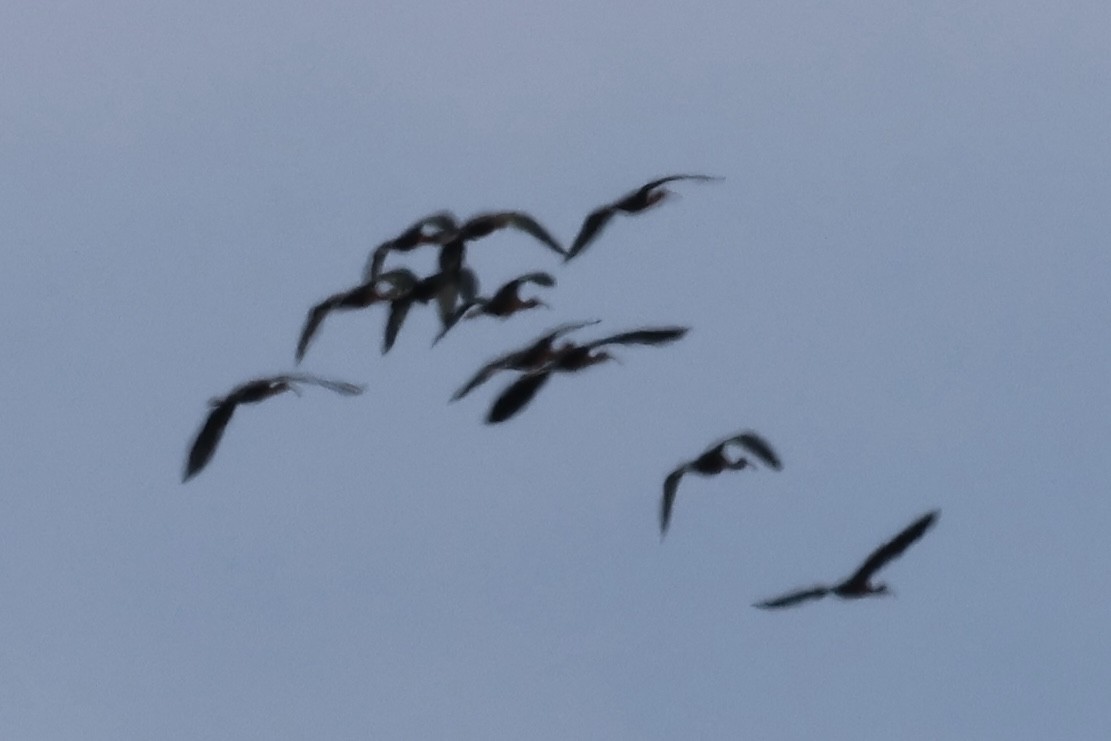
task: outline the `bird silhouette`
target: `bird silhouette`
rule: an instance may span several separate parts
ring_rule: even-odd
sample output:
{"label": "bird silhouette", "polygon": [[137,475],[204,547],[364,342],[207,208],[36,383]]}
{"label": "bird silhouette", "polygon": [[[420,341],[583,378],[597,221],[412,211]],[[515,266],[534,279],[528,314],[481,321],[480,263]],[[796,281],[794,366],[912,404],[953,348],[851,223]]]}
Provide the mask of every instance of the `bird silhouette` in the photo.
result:
{"label": "bird silhouette", "polygon": [[681,478],[687,473],[692,472],[704,476],[712,476],[727,470],[741,470],[753,466],[752,462],[744,456],[731,460],[725,451],[731,445],[739,445],[747,452],[774,470],[781,470],[782,466],[779,457],[767,442],[754,432],[747,431],[719,441],[707,449],[696,458],[679,466],[667,475],[664,482],[660,508],[660,527],[661,537],[665,534],[668,528],[674,501]]}
{"label": "bird silhouette", "polygon": [[364,282],[371,282],[379,276],[386,257],[391,252],[408,252],[424,244],[442,244],[452,234],[458,230],[459,225],[455,216],[450,211],[440,211],[418,220],[395,238],[384,242],[374,249],[369,257],[364,270]]}
{"label": "bird silhouette", "polygon": [[503,391],[494,402],[486,418],[488,424],[500,423],[510,418],[522,410],[555,372],[575,372],[587,367],[616,358],[604,350],[594,351],[602,346],[618,344],[623,345],[647,345],[654,346],[668,344],[682,338],[690,328],[684,327],[661,327],[635,330],[621,333],[581,345],[571,344],[556,351],[537,368],[527,372]]}
{"label": "bird silhouette", "polygon": [[[354,288],[334,294],[312,307],[307,314],[294,355],[298,364],[302,361],[308,347],[323,321],[331,312],[339,310],[351,310],[365,308],[377,303],[390,301],[415,286],[418,281],[414,274],[404,268],[381,274]],[[389,284],[389,289],[382,285]]]}
{"label": "bird silhouette", "polygon": [[335,381],[308,374],[286,374],[252,380],[239,385],[224,397],[212,399],[209,403],[211,410],[191,445],[183,474],[183,483],[201,471],[210,461],[237,406],[241,404],[256,403],[290,390],[299,395],[298,384],[307,384],[320,386],[344,395],[359,395],[365,390],[363,386],[341,381]]}
{"label": "bird silhouette", "polygon": [[471,217],[460,226],[454,238],[466,242],[477,240],[501,229],[510,228],[525,232],[539,241],[553,251],[561,255],[565,254],[564,248],[537,220],[527,213],[519,211],[497,211],[477,214]]}
{"label": "bird silhouette", "polygon": [[470,379],[453,394],[451,401],[459,400],[476,388],[484,383],[497,372],[503,370],[529,371],[540,367],[552,357],[556,351],[554,347],[554,342],[567,333],[599,323],[599,319],[562,324],[549,330],[526,346],[500,356],[487,363]]}
{"label": "bird silhouette", "polygon": [[434,345],[462,318],[474,318],[484,315],[494,316],[504,319],[522,310],[548,306],[543,301],[533,298],[523,300],[519,295],[519,289],[523,284],[532,283],[550,288],[555,285],[555,278],[546,272],[533,272],[518,277],[501,286],[490,298],[476,297],[462,303],[453,313],[433,342]]}
{"label": "bird silhouette", "polygon": [[[438,272],[418,280],[413,275],[413,281],[409,288],[400,292],[390,299],[390,303],[382,349],[383,355],[391,349],[412,305],[416,303],[427,304],[434,299],[438,300],[439,312],[442,326],[447,326],[453,312],[455,296],[461,294],[465,296],[477,293],[478,280],[473,271],[466,268],[460,268],[455,270]],[[451,299],[445,301],[445,295]]]}
{"label": "bird silhouette", "polygon": [[453,232],[445,232],[439,242],[441,249],[438,260],[441,271],[448,271],[460,268],[463,264],[468,243],[482,238],[502,229],[513,228],[531,235],[541,243],[561,256],[566,254],[565,250],[555,238],[535,219],[526,213],[518,211],[501,211],[482,213],[472,216]]}
{"label": "bird silhouette", "polygon": [[871,583],[872,576],[890,561],[898,557],[913,543],[923,536],[927,530],[931,528],[939,516],[939,510],[934,510],[920,517],[889,541],[876,549],[852,575],[838,584],[830,586],[820,585],[792,592],[755,604],[757,608],[768,609],[790,607],[805,601],[821,598],[831,593],[841,598],[852,599],[890,593],[889,587],[884,583],[875,584]]}
{"label": "bird silhouette", "polygon": [[574,241],[565,254],[565,262],[570,260],[583,251],[593,240],[597,238],[614,215],[620,212],[631,215],[642,212],[662,202],[672,191],[659,187],[667,183],[680,180],[711,181],[724,179],[716,176],[696,175],[672,175],[654,180],[614,201],[591,212],[584,220]]}

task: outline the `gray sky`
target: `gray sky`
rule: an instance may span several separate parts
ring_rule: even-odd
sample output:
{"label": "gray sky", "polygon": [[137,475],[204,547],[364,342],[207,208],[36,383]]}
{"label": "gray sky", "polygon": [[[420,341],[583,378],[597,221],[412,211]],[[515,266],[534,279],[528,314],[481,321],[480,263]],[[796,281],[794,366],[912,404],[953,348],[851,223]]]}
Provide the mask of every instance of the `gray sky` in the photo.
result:
{"label": "gray sky", "polygon": [[[404,10],[353,3],[16,3],[0,9],[0,302],[5,360],[0,369],[0,737],[11,739],[471,738],[476,739],[774,739],[1103,738],[1111,734],[1110,572],[1111,391],[1109,21],[1106,3],[601,3],[407,3]],[[357,281],[369,249],[427,212],[524,208],[569,242],[586,212],[655,176],[704,171],[726,182],[678,184],[676,200],[637,218],[618,218],[586,254],[566,266],[522,235],[498,234],[472,246],[468,257],[488,289],[528,269],[554,271],[553,310],[462,326],[433,350],[434,313],[414,311],[391,354],[379,355],[383,311],[336,315],[326,321],[302,369],[370,385],[353,401],[315,389],[239,410],[210,466],[185,487],[179,481],[185,451],[212,398],[253,376],[292,369],[295,338],[311,304]],[[690,324],[690,336],[670,348],[622,350],[622,362],[555,379],[520,417],[495,428],[481,423],[502,379],[451,406],[446,399],[482,362],[562,320],[603,318],[584,338],[646,324]],[[775,614],[752,609],[752,601],[851,572],[871,549],[923,512],[940,507],[940,524],[885,574],[897,598],[812,604]],[[777,446],[786,469],[683,480],[669,537],[661,544],[655,520],[663,475],[717,438],[750,427]],[[427,271],[435,255],[416,252],[405,263]]]}

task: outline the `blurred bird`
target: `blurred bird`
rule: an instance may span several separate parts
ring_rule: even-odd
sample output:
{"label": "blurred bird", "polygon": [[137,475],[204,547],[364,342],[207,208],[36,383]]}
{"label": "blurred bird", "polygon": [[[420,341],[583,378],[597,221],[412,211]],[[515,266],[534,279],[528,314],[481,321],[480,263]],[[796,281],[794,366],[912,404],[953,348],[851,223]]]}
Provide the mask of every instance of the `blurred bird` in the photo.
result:
{"label": "blurred bird", "polygon": [[565,255],[565,250],[538,221],[528,214],[520,211],[500,211],[477,214],[471,217],[459,227],[453,238],[465,242],[475,241],[503,228],[513,228],[526,233],[533,237],[553,251],[561,255]]}
{"label": "blurred bird", "polygon": [[[365,308],[380,302],[387,302],[412,289],[418,281],[410,271],[401,269],[381,274],[354,288],[332,295],[311,308],[307,314],[297,346],[295,356],[297,363],[301,362],[313,337],[326,316],[333,311]],[[389,284],[389,288],[383,287],[383,283]]]}
{"label": "blurred bird", "polygon": [[555,285],[555,278],[546,272],[533,272],[518,277],[506,283],[490,298],[476,297],[462,303],[455,311],[433,342],[434,345],[462,318],[472,319],[484,315],[494,316],[504,319],[520,311],[538,307],[548,307],[543,301],[533,298],[522,300],[519,295],[520,286],[529,283],[550,287]]}
{"label": "blurred bird", "polygon": [[[525,347],[500,356],[484,365],[470,380],[456,391],[450,401],[455,401],[462,398],[471,391],[484,383],[497,372],[501,370],[511,370],[526,371],[538,368],[552,358],[557,351],[554,347],[555,341],[564,335],[581,328],[599,323],[599,319],[563,324],[551,329]],[[562,349],[570,348],[572,343],[567,343]]]}
{"label": "blurred bird", "polygon": [[423,244],[441,244],[460,227],[455,217],[450,211],[440,211],[418,220],[395,238],[382,243],[369,256],[364,272],[364,282],[371,282],[379,276],[386,257],[391,252],[408,252]]}
{"label": "blurred bird", "polygon": [[390,299],[390,306],[382,349],[383,354],[387,353],[392,347],[410,309],[414,303],[427,304],[435,298],[438,302],[441,325],[446,327],[451,319],[455,295],[472,296],[477,293],[478,280],[473,272],[465,267],[451,271],[441,271],[419,280],[409,271],[396,271],[408,273],[413,282],[407,290],[400,291],[396,296]]}
{"label": "blurred bird", "polygon": [[605,351],[594,352],[595,349],[607,345],[648,345],[652,346],[668,344],[682,338],[690,328],[684,327],[662,327],[641,329],[617,334],[582,345],[572,344],[554,352],[548,361],[539,367],[526,373],[502,392],[493,404],[486,419],[487,424],[495,424],[509,419],[525,407],[554,372],[572,372],[616,358]]}
{"label": "blurred bird", "polygon": [[632,215],[646,210],[660,203],[671,194],[669,190],[659,187],[669,182],[681,180],[709,181],[722,180],[721,177],[701,175],[672,175],[655,180],[609,204],[603,206],[590,213],[584,220],[574,241],[565,254],[565,262],[570,260],[583,251],[602,231],[615,214],[620,212]]}
{"label": "blurred bird", "polygon": [[841,583],[831,586],[820,585],[806,589],[799,590],[755,604],[755,607],[766,609],[789,607],[808,600],[817,599],[832,593],[841,598],[852,599],[891,593],[886,583],[872,584],[870,580],[874,574],[890,561],[898,557],[913,543],[923,536],[927,530],[931,528],[939,515],[939,510],[934,510],[922,516],[888,542],[876,549],[858,569],[858,570]]}
{"label": "blurred bird", "polygon": [[503,211],[481,213],[471,217],[453,232],[444,234],[440,242],[442,246],[439,258],[440,270],[458,269],[464,261],[467,243],[483,238],[496,231],[507,228],[513,228],[528,234],[559,255],[566,255],[565,250],[555,238],[537,221],[526,213],[518,211]]}
{"label": "blurred bird", "polygon": [[660,527],[661,537],[667,532],[673,505],[680,479],[688,472],[693,472],[703,476],[712,476],[727,470],[740,470],[751,467],[752,463],[748,458],[742,457],[732,460],[726,454],[727,447],[736,444],[771,468],[778,471],[782,468],[780,459],[768,443],[754,432],[748,431],[717,442],[696,458],[681,465],[667,475],[664,482],[660,510]]}
{"label": "blurred bird", "polygon": [[201,471],[209,462],[238,404],[257,403],[276,395],[289,391],[300,394],[297,384],[310,384],[320,386],[341,394],[350,396],[361,394],[364,390],[363,386],[340,381],[330,380],[308,374],[287,374],[257,379],[241,384],[224,397],[210,400],[209,404],[211,411],[198,433],[190,449],[183,475],[183,483]]}

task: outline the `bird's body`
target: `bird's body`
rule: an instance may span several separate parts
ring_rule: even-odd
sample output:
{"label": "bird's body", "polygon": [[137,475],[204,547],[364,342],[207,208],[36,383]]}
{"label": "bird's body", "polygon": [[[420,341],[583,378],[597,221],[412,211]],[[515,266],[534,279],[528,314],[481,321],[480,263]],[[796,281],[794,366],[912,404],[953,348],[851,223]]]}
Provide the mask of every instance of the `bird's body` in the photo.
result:
{"label": "bird's body", "polygon": [[237,406],[244,404],[256,403],[288,391],[299,393],[297,384],[317,385],[344,395],[356,395],[364,392],[362,386],[345,382],[331,380],[308,374],[287,374],[248,381],[235,388],[224,397],[211,400],[209,404],[211,410],[190,448],[183,476],[183,482],[187,481],[202,470],[209,462]]}
{"label": "bird's body", "polygon": [[427,304],[433,300],[437,300],[442,325],[446,327],[451,320],[456,297],[460,295],[473,295],[477,290],[478,280],[473,272],[465,267],[450,271],[440,271],[424,278],[417,280],[408,288],[391,299],[382,349],[383,354],[387,353],[392,347],[410,309],[414,303]]}
{"label": "bird's body", "polygon": [[728,470],[742,470],[753,466],[750,459],[742,456],[735,459],[730,458],[726,451],[730,445],[736,444],[774,470],[779,470],[783,467],[778,456],[767,442],[754,432],[749,431],[732,436],[716,443],[694,459],[682,464],[668,474],[664,482],[660,511],[660,525],[661,537],[666,533],[680,480],[687,473],[694,473],[704,476],[713,476]]}
{"label": "bird's body", "polygon": [[523,348],[512,351],[496,358],[485,365],[465,384],[456,391],[451,400],[458,400],[485,382],[498,371],[505,370],[527,371],[537,369],[561,351],[570,347],[570,342],[558,350],[554,347],[556,340],[568,333],[600,322],[599,319],[564,324],[551,329]]}
{"label": "bird's body", "polygon": [[[411,272],[404,270],[386,272],[354,288],[332,295],[311,308],[306,317],[297,346],[295,356],[298,363],[302,360],[312,339],[327,315],[334,311],[362,309],[381,302],[388,302],[416,284],[416,278]],[[386,288],[383,284],[389,284],[391,288]]]}
{"label": "bird's body", "polygon": [[537,220],[527,213],[519,211],[502,211],[477,214],[471,217],[459,227],[457,238],[464,242],[468,242],[480,239],[502,229],[513,228],[529,234],[551,250],[561,255],[565,254],[565,250],[559,243]]}
{"label": "bird's body", "polygon": [[550,287],[555,285],[555,279],[549,273],[535,272],[523,275],[506,283],[489,298],[475,297],[462,303],[453,313],[451,317],[433,343],[437,342],[462,318],[473,319],[484,315],[493,316],[504,319],[520,311],[547,306],[543,301],[534,298],[522,299],[519,294],[519,290],[522,285],[529,283]]}
{"label": "bird's body", "polygon": [[709,181],[722,179],[714,176],[698,175],[672,175],[654,180],[612,202],[594,210],[585,218],[574,241],[565,254],[566,262],[583,251],[592,241],[598,237],[609,222],[618,212],[630,215],[640,213],[657,205],[670,195],[670,191],[661,187],[667,183],[682,180]]}
{"label": "bird's body", "polygon": [[440,211],[418,220],[395,238],[382,243],[370,254],[364,273],[364,281],[371,282],[379,276],[386,257],[391,252],[408,252],[424,244],[440,244],[451,234],[458,230],[459,226],[455,216],[447,211]]}
{"label": "bird's body", "polygon": [[504,390],[495,401],[488,414],[485,422],[492,424],[503,422],[522,410],[555,372],[575,372],[599,363],[616,359],[610,353],[597,349],[606,345],[620,344],[625,345],[662,345],[671,343],[683,337],[690,328],[684,327],[659,327],[624,332],[581,345],[572,343],[552,352],[543,363],[527,372]]}
{"label": "bird's body", "polygon": [[843,581],[834,585],[820,585],[796,591],[758,603],[754,606],[764,609],[771,609],[787,607],[832,594],[845,599],[853,599],[891,593],[887,585],[882,583],[876,584],[871,581],[874,574],[889,562],[899,556],[912,544],[924,535],[934,524],[940,513],[938,509],[921,516],[889,541],[877,548],[853,574]]}
{"label": "bird's body", "polygon": [[527,213],[518,211],[498,211],[478,214],[469,218],[454,231],[445,233],[439,241],[441,248],[438,260],[441,272],[461,268],[465,259],[467,244],[506,228],[513,228],[526,233],[533,237],[546,247],[562,256],[566,254],[565,250],[555,238],[535,219]]}

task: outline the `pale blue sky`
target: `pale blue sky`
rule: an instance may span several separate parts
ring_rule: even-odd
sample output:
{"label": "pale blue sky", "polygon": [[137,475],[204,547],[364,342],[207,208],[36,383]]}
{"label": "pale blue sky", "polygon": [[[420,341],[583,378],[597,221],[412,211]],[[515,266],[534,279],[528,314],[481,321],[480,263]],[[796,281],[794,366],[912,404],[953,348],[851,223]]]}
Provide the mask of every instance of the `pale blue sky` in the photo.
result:
{"label": "pale blue sky", "polygon": [[[0,10],[0,340],[0,737],[7,739],[736,739],[1029,739],[1109,737],[1111,532],[1111,298],[1110,12],[1104,3],[558,3],[540,9],[516,3],[257,3],[15,2]],[[617,218],[586,254],[565,266],[521,235],[492,235],[468,253],[486,288],[531,269],[554,271],[553,310],[458,328],[433,350],[434,314],[414,311],[391,354],[380,357],[381,310],[329,318],[302,369],[369,385],[354,401],[314,389],[238,412],[210,467],[182,487],[181,463],[210,398],[253,376],[287,370],[305,311],[324,296],[357,282],[369,249],[427,212],[523,208],[568,242],[589,209],[668,172],[707,172],[726,182],[678,184],[679,199],[637,218]],[[520,417],[492,429],[480,423],[502,379],[451,406],[446,399],[482,362],[562,320],[602,317],[584,338],[645,324],[690,324],[690,336],[670,348],[623,350],[623,363],[553,380]],[[884,574],[898,597],[758,612],[752,601],[850,572],[873,547],[929,508],[942,509],[939,525]],[[661,544],[655,520],[663,475],[717,438],[751,427],[778,448],[786,469],[683,480],[669,537]],[[426,271],[435,255],[415,252],[406,263]]]}

